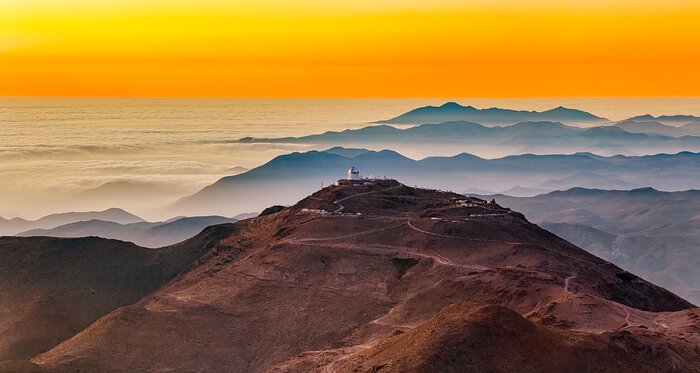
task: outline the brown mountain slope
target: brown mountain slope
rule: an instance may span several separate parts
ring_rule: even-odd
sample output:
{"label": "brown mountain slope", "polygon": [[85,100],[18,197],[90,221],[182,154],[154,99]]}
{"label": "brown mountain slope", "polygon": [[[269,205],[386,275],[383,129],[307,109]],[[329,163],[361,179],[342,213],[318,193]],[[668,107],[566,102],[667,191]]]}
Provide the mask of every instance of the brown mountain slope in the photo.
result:
{"label": "brown mountain slope", "polygon": [[[697,352],[691,348],[677,346],[665,347],[663,343],[647,336],[645,342],[639,343],[627,332],[608,332],[601,335],[584,335],[553,330],[534,324],[513,311],[501,306],[477,307],[464,303],[448,306],[427,322],[340,361],[332,366],[332,370],[364,372],[494,372],[617,372],[621,371],[658,372],[676,366],[680,356],[693,356]],[[646,346],[651,347],[650,353],[645,353]]]}
{"label": "brown mountain slope", "polygon": [[[454,371],[467,371],[483,367],[503,372],[513,365],[492,363],[505,337],[490,334],[500,328],[523,334],[518,341],[532,337],[539,345],[529,349],[512,342],[499,356],[517,362],[529,354],[537,354],[539,361],[554,359],[551,370],[638,371],[638,365],[624,366],[615,359],[624,350],[630,359],[642,359],[649,351],[668,358],[658,359],[655,368],[670,371],[692,371],[700,368],[697,312],[689,303],[585,252],[528,222],[519,214],[479,200],[459,201],[460,195],[405,187],[391,180],[370,185],[328,187],[285,210],[234,224],[235,229],[201,260],[201,264],[133,305],[118,308],[78,334],[31,361],[48,370],[127,371],[215,371],[240,372],[285,371],[419,371],[432,367]],[[472,350],[458,346],[461,337],[483,344]],[[456,346],[453,357],[438,346]],[[396,363],[408,355],[413,362]]]}
{"label": "brown mountain slope", "polygon": [[576,188],[571,190],[554,192],[527,198],[502,196],[495,196],[499,203],[524,213],[528,218],[546,229],[584,249],[673,292],[694,304],[700,305],[700,244],[700,191],[664,192],[647,188],[628,191],[611,191]]}
{"label": "brown mountain slope", "polygon": [[41,237],[24,238],[14,237],[0,237],[0,336],[0,361],[7,360],[27,359],[52,347],[82,330],[99,318],[119,307],[133,303],[150,293],[181,272],[203,252],[211,247],[211,242],[218,239],[224,229],[228,235],[231,230],[224,227],[212,227],[195,239],[163,249],[145,249],[126,242],[91,237],[72,239]]}

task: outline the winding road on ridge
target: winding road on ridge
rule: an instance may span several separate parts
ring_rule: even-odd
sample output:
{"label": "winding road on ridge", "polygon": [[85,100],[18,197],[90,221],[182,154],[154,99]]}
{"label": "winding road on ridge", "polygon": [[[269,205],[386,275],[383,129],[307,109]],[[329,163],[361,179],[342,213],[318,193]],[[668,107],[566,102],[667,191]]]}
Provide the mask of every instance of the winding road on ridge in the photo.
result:
{"label": "winding road on ridge", "polygon": [[[411,219],[407,217],[397,217],[393,224],[378,228],[369,229],[364,231],[332,237],[318,237],[295,239],[285,241],[286,243],[348,250],[367,251],[392,255],[403,255],[431,259],[435,265],[478,271],[487,271],[493,269],[482,265],[456,263],[442,254],[431,250],[420,251],[411,247],[367,242],[356,243],[348,242],[328,242],[330,241],[350,239],[395,229],[401,228],[405,225],[412,230],[422,234],[445,239],[451,239],[490,243],[517,245],[523,244],[523,242],[517,242],[491,239],[454,236],[431,231],[427,229],[441,229],[442,225],[431,225],[428,219],[418,218]],[[617,302],[586,293],[579,293],[571,282],[577,278],[577,273],[575,272],[563,279],[564,298],[587,295],[605,302],[623,311],[624,319],[624,325],[616,327],[617,330],[623,330],[644,324],[644,316],[635,315],[643,324],[632,324],[633,316],[627,306]],[[397,323],[390,317],[386,317],[393,311],[393,307],[389,312],[371,321],[372,324],[394,328],[398,330],[407,330],[416,326]],[[331,202],[338,207],[332,212],[338,214],[346,209],[342,202],[358,197],[380,193],[399,188],[403,185],[399,185],[386,189],[360,193],[341,198]],[[337,350],[341,355],[335,357],[321,369],[327,373],[335,373],[334,365],[348,358],[353,350]],[[475,214],[464,219],[513,215],[511,212],[495,214]],[[669,327],[655,319],[653,323],[663,328]],[[418,228],[423,224],[426,229]],[[441,218],[435,218],[432,220],[444,220]]]}
{"label": "winding road on ridge", "polygon": [[466,240],[480,242],[488,242],[509,244],[516,245],[522,244],[522,242],[518,242],[498,240],[482,239],[466,237],[451,236],[432,232],[421,229],[414,226],[411,221],[407,221],[407,225],[412,229],[416,231],[421,233],[438,237],[451,239]]}
{"label": "winding road on ridge", "polygon": [[338,209],[334,210],[333,213],[339,213],[346,207],[339,203],[356,197],[357,197],[376,193],[389,191],[392,190],[400,188],[404,184],[400,184],[400,185],[381,190],[379,190],[367,192],[356,194],[336,200],[332,203],[338,205]]}
{"label": "winding road on ridge", "polygon": [[[611,303],[621,310],[625,313],[625,325],[620,328],[622,330],[632,327],[639,326],[642,324],[634,324],[630,321],[631,315],[627,307],[627,306],[620,304],[620,303],[603,298],[591,294],[587,294],[587,295],[600,300]],[[570,293],[571,295],[570,286],[570,281],[577,277],[577,274],[573,274],[572,276],[567,277],[564,281],[564,290],[566,293],[567,298]],[[663,327],[663,325],[656,323],[659,325]]]}
{"label": "winding road on ridge", "polygon": [[567,294],[570,293],[569,289],[571,280],[577,277],[577,274],[573,274],[573,275],[566,278],[564,282],[564,290]]}

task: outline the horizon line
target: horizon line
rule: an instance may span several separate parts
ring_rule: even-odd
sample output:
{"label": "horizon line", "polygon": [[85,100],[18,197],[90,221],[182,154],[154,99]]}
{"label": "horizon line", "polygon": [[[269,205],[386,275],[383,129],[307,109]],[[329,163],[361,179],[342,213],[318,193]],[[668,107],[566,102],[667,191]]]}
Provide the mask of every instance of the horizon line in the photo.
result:
{"label": "horizon line", "polygon": [[438,99],[453,100],[476,99],[587,99],[700,99],[700,95],[696,96],[587,96],[482,96],[466,96],[462,97],[448,96],[173,96],[145,95],[141,96],[137,95],[96,95],[92,96],[88,95],[0,95],[0,99],[11,98],[34,98],[41,99],[45,98],[82,99],[193,99]]}

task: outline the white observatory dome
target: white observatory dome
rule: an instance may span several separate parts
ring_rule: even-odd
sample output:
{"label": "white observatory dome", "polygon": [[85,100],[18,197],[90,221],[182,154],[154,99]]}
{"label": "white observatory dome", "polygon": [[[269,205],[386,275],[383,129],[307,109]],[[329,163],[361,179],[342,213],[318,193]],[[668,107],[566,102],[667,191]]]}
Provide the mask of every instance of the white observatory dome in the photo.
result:
{"label": "white observatory dome", "polygon": [[360,176],[359,169],[353,166],[348,171],[347,179],[350,180],[359,180],[360,178]]}

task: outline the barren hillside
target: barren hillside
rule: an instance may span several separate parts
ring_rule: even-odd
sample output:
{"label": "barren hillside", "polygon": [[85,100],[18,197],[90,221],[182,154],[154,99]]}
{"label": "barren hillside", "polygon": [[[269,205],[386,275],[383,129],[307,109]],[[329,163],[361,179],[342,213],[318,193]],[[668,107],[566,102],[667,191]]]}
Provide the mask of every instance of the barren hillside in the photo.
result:
{"label": "barren hillside", "polygon": [[285,372],[530,371],[534,368],[550,371],[612,372],[697,371],[700,367],[700,312],[686,301],[588,253],[528,222],[524,216],[488,202],[451,193],[412,188],[387,180],[369,184],[330,186],[281,211],[228,225],[189,271],[133,304],[115,309],[76,335],[30,361],[48,371],[160,371]]}

